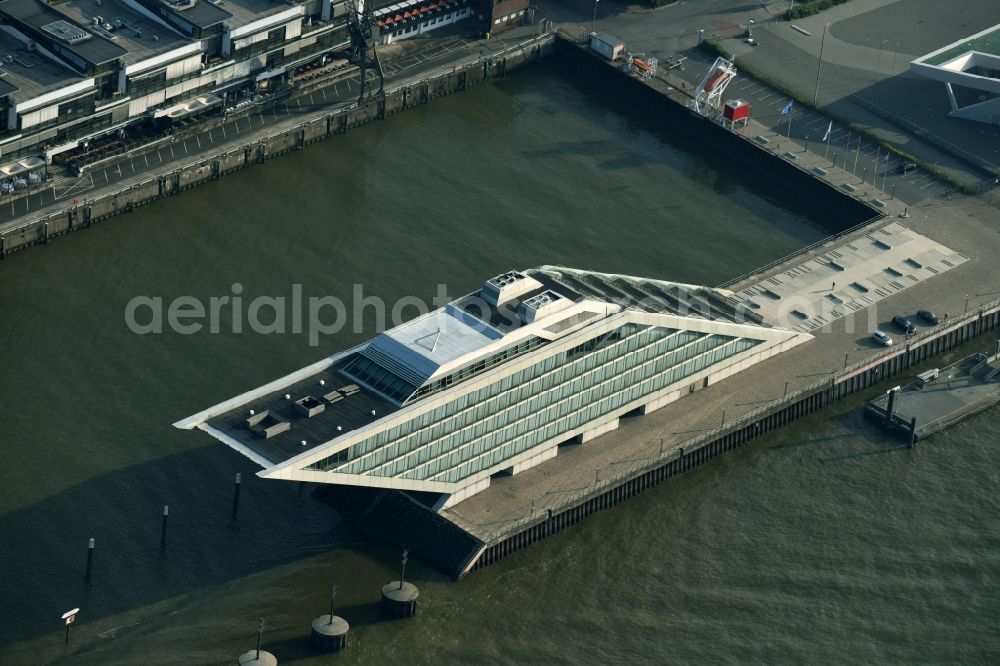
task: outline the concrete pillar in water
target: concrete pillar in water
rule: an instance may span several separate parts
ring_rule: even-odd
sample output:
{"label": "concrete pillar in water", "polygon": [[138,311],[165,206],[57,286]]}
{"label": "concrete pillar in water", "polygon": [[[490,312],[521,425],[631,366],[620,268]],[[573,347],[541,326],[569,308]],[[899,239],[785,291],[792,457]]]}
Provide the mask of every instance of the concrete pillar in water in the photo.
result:
{"label": "concrete pillar in water", "polygon": [[909,448],[914,448],[916,441],[916,427],[917,419],[914,415],[911,419],[909,435]]}
{"label": "concrete pillar in water", "polygon": [[262,617],[259,621],[257,643],[256,649],[248,651],[239,656],[238,661],[239,666],[277,666],[278,662],[274,655],[266,651],[261,649],[261,644],[264,621]]}
{"label": "concrete pillar in water", "polygon": [[333,614],[335,598],[337,591],[337,586],[333,585],[330,603],[330,612],[313,619],[311,627],[311,639],[314,645],[321,650],[328,652],[340,651],[346,647],[346,637],[349,630],[349,623],[344,619]]}
{"label": "concrete pillar in water", "polygon": [[383,612],[391,617],[402,618],[410,617],[415,614],[417,601],[419,594],[418,588],[414,585],[405,581],[405,568],[408,558],[408,550],[404,549],[402,555],[400,580],[385,584],[381,590],[381,607]]}

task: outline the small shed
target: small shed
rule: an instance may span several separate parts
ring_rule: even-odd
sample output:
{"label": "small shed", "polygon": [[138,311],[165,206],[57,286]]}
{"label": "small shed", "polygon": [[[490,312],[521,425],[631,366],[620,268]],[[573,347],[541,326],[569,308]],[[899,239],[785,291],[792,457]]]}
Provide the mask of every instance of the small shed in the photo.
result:
{"label": "small shed", "polygon": [[613,36],[605,32],[592,33],[590,37],[590,47],[610,60],[613,61],[622,56],[625,51],[625,46],[624,42]]}

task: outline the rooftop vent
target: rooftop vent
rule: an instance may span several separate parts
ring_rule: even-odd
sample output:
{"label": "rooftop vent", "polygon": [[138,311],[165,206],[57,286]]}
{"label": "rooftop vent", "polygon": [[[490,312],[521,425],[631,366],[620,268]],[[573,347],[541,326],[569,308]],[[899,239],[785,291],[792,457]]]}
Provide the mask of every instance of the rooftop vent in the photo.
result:
{"label": "rooftop vent", "polygon": [[265,439],[269,438],[286,431],[290,430],[290,423],[276,416],[270,414],[268,409],[252,415],[246,421],[248,427],[259,436]]}
{"label": "rooftop vent", "polygon": [[91,38],[91,34],[81,28],[70,23],[64,20],[59,20],[46,24],[41,27],[43,31],[64,42],[70,44],[74,44]]}
{"label": "rooftop vent", "polygon": [[306,396],[295,401],[295,410],[307,418],[315,416],[325,410],[326,405],[312,396]]}
{"label": "rooftop vent", "polygon": [[518,308],[518,316],[526,323],[531,323],[568,307],[572,302],[557,292],[550,290],[546,290],[521,302]]}
{"label": "rooftop vent", "polygon": [[481,297],[488,303],[494,306],[542,287],[541,283],[519,271],[508,271],[488,280],[481,291]]}

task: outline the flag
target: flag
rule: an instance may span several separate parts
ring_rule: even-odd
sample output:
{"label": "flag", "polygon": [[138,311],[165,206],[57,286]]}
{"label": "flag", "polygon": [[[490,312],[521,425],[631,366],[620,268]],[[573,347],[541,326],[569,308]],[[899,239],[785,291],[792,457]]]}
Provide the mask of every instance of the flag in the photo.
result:
{"label": "flag", "polygon": [[780,115],[788,115],[791,111],[793,105],[793,101],[790,100],[786,106],[784,107],[780,113]]}
{"label": "flag", "polygon": [[831,133],[832,129],[832,120],[831,120],[825,133],[823,137],[822,141],[827,141]]}

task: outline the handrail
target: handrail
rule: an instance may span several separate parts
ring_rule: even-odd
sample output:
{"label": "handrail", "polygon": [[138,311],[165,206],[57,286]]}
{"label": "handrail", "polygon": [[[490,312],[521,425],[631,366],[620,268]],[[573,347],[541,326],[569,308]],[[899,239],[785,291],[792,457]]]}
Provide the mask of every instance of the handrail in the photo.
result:
{"label": "handrail", "polygon": [[[836,386],[842,378],[852,375],[858,370],[896,355],[909,352],[910,344],[903,348],[890,349],[876,354],[823,378],[734,419],[731,423],[711,429],[679,444],[661,454],[647,458],[596,482],[592,487],[577,493],[561,505],[560,511],[578,505],[612,487],[616,487],[631,477],[656,468],[673,459],[679,459],[681,450],[692,452],[723,434],[727,434],[748,426],[761,417],[814,393],[819,389]],[[910,339],[910,343],[940,335],[960,327],[988,312],[1000,310],[1000,298],[956,317],[953,321],[929,329]],[[542,509],[507,524],[487,536],[487,541],[498,542],[510,534],[519,532],[523,527],[540,522],[548,517],[548,509]]]}
{"label": "handrail", "polygon": [[835,240],[858,231],[886,218],[883,213],[870,218],[863,222],[814,242],[771,262],[718,285],[717,288],[726,288],[739,283],[755,275],[763,273],[773,268]]}

